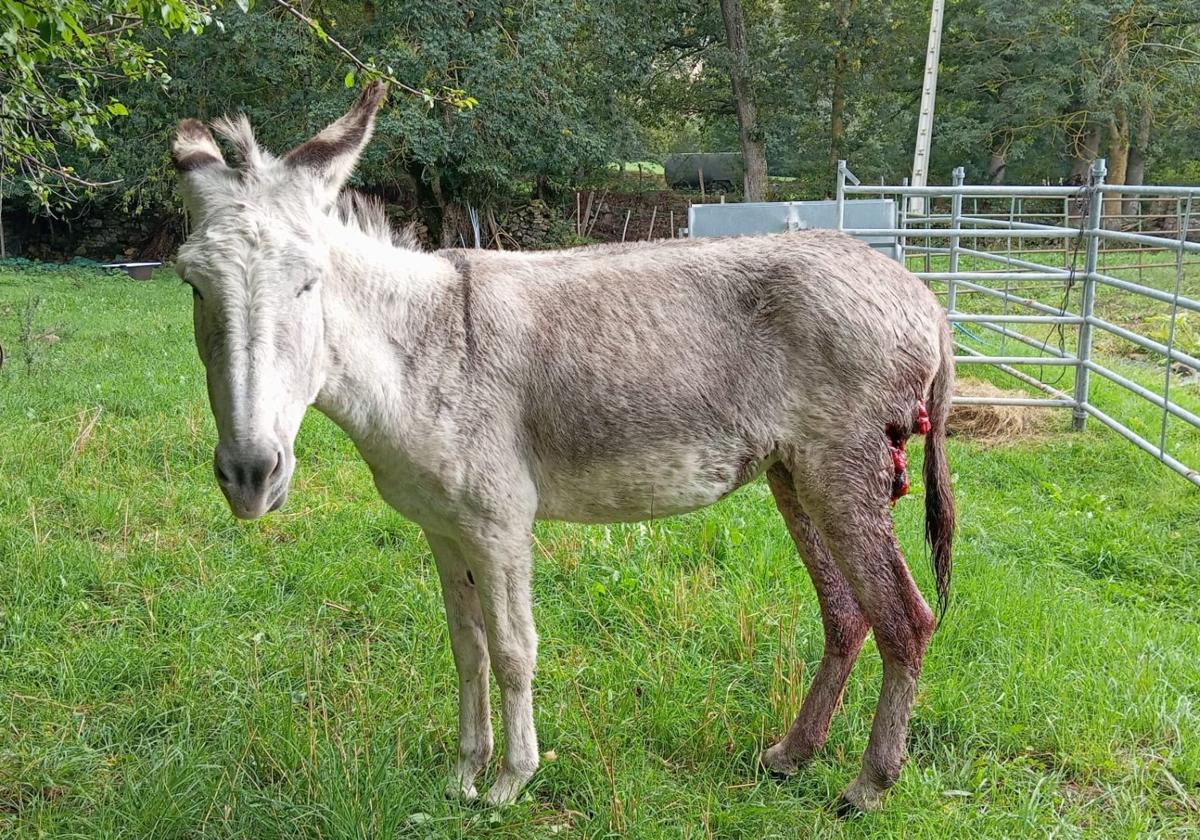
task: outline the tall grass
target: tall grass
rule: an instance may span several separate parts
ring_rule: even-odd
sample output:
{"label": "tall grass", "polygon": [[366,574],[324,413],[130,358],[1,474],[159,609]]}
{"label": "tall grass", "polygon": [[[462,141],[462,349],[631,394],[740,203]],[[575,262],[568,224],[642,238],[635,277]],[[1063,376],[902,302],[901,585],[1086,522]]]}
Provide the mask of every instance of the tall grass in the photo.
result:
{"label": "tall grass", "polygon": [[[822,651],[820,620],[810,584],[761,483],[700,514],[613,528],[539,524],[534,606],[543,643],[534,694],[543,750],[554,750],[520,804],[499,813],[447,801],[441,793],[455,753],[455,681],[432,562],[416,528],[383,505],[348,441],[324,417],[309,416],[298,439],[296,485],[284,512],[244,525],[232,520],[211,477],[213,429],[190,336],[190,295],[165,273],[150,283],[78,272],[60,275],[0,273],[0,342],[14,339],[29,300],[62,340],[38,344],[32,364],[9,364],[0,376],[0,835],[16,837],[532,837],[1189,836],[1200,822],[1200,497],[1190,486],[1112,434],[1066,432],[1066,416],[1039,440],[990,449],[952,440],[951,456],[961,515],[953,607],[931,646],[912,724],[910,761],[883,812],[840,823],[826,807],[857,770],[881,677],[877,653],[870,643],[852,677],[826,751],[810,768],[782,783],[757,770],[756,752],[790,722]],[[919,487],[895,508],[900,539],[924,591],[933,589],[923,557]]]}

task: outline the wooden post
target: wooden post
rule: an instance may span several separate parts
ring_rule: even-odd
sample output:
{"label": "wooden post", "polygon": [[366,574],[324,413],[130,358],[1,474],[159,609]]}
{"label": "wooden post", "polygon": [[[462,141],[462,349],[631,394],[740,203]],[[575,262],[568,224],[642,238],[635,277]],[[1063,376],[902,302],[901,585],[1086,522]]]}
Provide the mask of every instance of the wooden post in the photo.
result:
{"label": "wooden post", "polygon": [[647,236],[647,241],[651,240],[653,236],[654,227],[656,218],[657,210],[657,205],[655,205],[653,209],[652,215]]}
{"label": "wooden post", "polygon": [[626,240],[626,235],[630,220],[632,211],[630,207],[627,212],[622,231],[621,241],[623,244]]}
{"label": "wooden post", "polygon": [[580,236],[586,236],[590,230],[589,221],[594,198],[594,190],[589,192],[589,198],[584,210],[582,222],[580,228]]}

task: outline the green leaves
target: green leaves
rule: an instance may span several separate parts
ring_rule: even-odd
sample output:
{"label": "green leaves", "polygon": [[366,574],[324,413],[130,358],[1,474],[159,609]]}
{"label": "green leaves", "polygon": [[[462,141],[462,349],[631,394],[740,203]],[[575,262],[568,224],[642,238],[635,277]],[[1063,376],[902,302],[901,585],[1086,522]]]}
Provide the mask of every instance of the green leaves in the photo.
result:
{"label": "green leaves", "polygon": [[169,79],[156,52],[141,40],[147,29],[198,31],[212,19],[209,4],[199,0],[0,0],[0,105],[0,113],[10,118],[0,121],[0,178],[11,184],[14,179],[39,203],[52,208],[67,204],[98,185],[79,174],[61,158],[75,148],[95,152],[104,147],[96,130],[117,117],[129,117],[129,109],[119,98],[100,91],[117,79],[165,81]]}

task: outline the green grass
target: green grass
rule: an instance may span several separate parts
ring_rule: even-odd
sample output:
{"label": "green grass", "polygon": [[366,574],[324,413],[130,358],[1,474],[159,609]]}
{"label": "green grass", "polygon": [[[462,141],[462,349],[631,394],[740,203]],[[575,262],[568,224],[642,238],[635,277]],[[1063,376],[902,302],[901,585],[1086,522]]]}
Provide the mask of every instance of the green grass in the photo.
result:
{"label": "green grass", "polygon": [[[858,768],[880,680],[878,655],[870,642],[851,680],[826,751],[808,770],[780,783],[756,770],[756,754],[796,709],[822,651],[820,620],[812,589],[761,482],[705,512],[656,523],[615,527],[537,526],[536,612],[543,643],[534,696],[543,749],[555,751],[517,807],[498,813],[447,801],[441,792],[455,751],[455,681],[433,564],[417,530],[381,503],[347,439],[322,416],[308,417],[298,440],[296,485],[284,512],[242,525],[229,515],[211,476],[212,424],[190,335],[189,294],[165,272],[149,284],[78,271],[0,274],[0,337],[10,356],[0,376],[0,830],[4,837],[543,837],[1198,836],[1200,809],[1200,496],[1191,486],[1109,432],[1065,432],[1065,417],[1037,441],[991,449],[952,440],[952,462],[961,514],[952,610],[930,647],[912,725],[910,761],[883,812],[839,823],[826,808]],[[917,488],[895,508],[900,538],[924,590],[929,591]],[[22,313],[37,305],[21,342]]]}

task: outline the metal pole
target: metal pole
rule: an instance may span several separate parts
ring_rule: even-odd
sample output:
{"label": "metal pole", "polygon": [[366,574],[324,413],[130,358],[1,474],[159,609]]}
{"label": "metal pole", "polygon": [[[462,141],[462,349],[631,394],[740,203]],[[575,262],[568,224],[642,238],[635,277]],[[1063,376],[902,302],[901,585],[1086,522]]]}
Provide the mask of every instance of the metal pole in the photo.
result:
{"label": "metal pole", "polygon": [[1172,351],[1174,346],[1179,309],[1179,301],[1184,271],[1184,253],[1183,244],[1186,243],[1191,220],[1192,208],[1192,196],[1188,195],[1186,206],[1186,211],[1178,217],[1179,223],[1179,239],[1180,245],[1176,258],[1176,272],[1174,292],[1174,300],[1171,311],[1166,347],[1168,351],[1165,360],[1165,378],[1163,396],[1163,414],[1160,428],[1159,455],[1161,460],[1165,452],[1169,410],[1171,405],[1170,392],[1172,369]]}
{"label": "metal pole", "polygon": [[843,159],[837,161],[836,188],[837,216],[837,229],[844,229],[844,216],[845,188],[847,165],[847,161]]}
{"label": "metal pole", "polygon": [[[1070,267],[1070,254],[1071,242],[1070,238],[1064,237],[1063,242],[1063,264],[1064,268]],[[1063,220],[1062,227],[1066,228],[1070,226],[1070,198],[1063,198]]]}
{"label": "metal pole", "polygon": [[[932,134],[943,18],[944,0],[933,0],[932,5],[917,134],[911,184],[922,188],[926,184]],[[922,216],[925,212],[925,202],[923,197],[911,198],[911,214]]]}
{"label": "metal pole", "polygon": [[1075,394],[1076,405],[1073,411],[1073,428],[1077,431],[1084,431],[1089,413],[1089,369],[1086,362],[1090,361],[1092,346],[1092,326],[1090,322],[1094,312],[1097,268],[1103,207],[1104,182],[1107,172],[1105,159],[1101,158],[1093,162],[1089,175],[1090,198],[1086,232],[1087,242],[1081,311],[1084,322],[1080,325],[1077,357],[1081,363],[1076,369]]}
{"label": "metal pole", "polygon": [[[959,258],[959,246],[960,238],[957,234],[950,238],[949,271],[953,276],[958,272]],[[950,227],[955,230],[961,227],[962,196],[959,192],[952,196],[951,221]],[[948,283],[947,310],[952,313],[956,311],[957,286],[954,277],[952,276]],[[952,170],[952,186],[957,187],[962,186],[965,180],[965,168],[960,166]]]}

